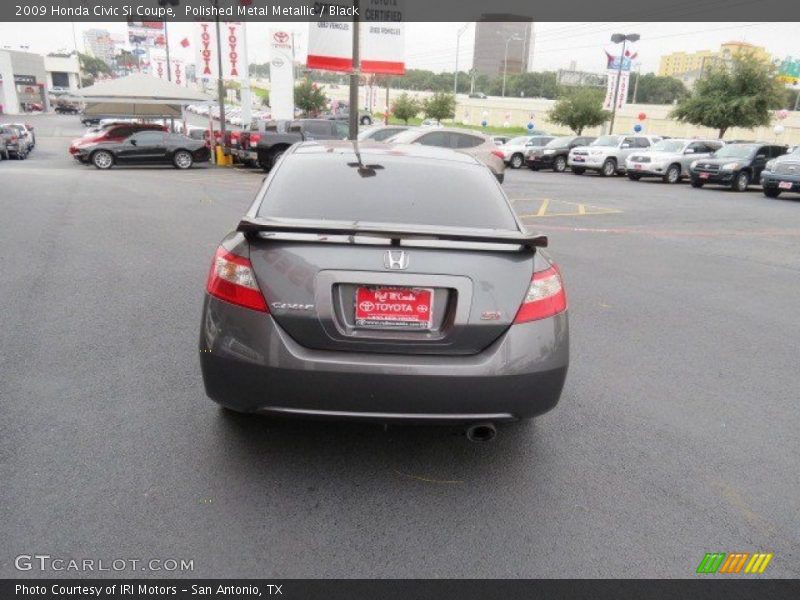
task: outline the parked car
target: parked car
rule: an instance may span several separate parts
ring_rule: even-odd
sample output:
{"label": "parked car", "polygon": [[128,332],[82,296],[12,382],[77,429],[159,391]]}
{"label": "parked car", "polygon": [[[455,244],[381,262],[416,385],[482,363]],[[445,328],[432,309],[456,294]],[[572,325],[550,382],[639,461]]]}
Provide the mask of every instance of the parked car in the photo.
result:
{"label": "parked car", "polygon": [[25,148],[25,153],[29,154],[34,147],[36,142],[34,129],[32,125],[28,123],[10,122],[12,123],[4,123],[16,128],[23,140],[23,144]]}
{"label": "parked car", "polygon": [[556,172],[564,172],[567,167],[568,156],[571,149],[581,146],[585,146],[590,144],[597,138],[588,136],[565,136],[555,138],[542,148],[536,148],[532,149],[526,153],[526,165],[533,170],[546,169],[551,169]]}
{"label": "parked car", "polygon": [[573,148],[568,155],[568,164],[574,174],[581,175],[587,170],[593,170],[604,176],[625,173],[625,161],[632,152],[641,151],[648,148],[662,138],[657,136],[625,135],[602,135],[587,146]]}
{"label": "parked car", "polygon": [[771,198],[775,198],[784,192],[800,193],[800,146],[795,146],[791,151],[773,160],[769,160],[761,174],[761,183],[764,195]]}
{"label": "parked car", "polygon": [[128,138],[133,134],[142,131],[157,131],[166,132],[167,128],[163,125],[146,123],[117,123],[115,122],[98,131],[89,133],[83,137],[73,140],[69,147],[69,152],[77,161],[82,162],[86,155],[80,151],[82,147],[105,142],[119,142]]}
{"label": "parked car", "polygon": [[[303,141],[316,140],[338,140],[347,139],[349,132],[348,123],[344,121],[324,119],[300,119],[283,123],[277,122],[275,128],[267,128],[259,135],[255,148],[258,162],[265,171],[269,171],[283,154],[292,144]],[[248,147],[253,148],[252,133]]]}
{"label": "parked car", "polygon": [[710,157],[693,161],[690,166],[691,187],[699,188],[708,183],[727,186],[736,191],[746,191],[750,184],[759,181],[761,174],[769,160],[779,157],[786,153],[787,147],[762,143],[727,144],[721,148]]}
{"label": "parked car", "polygon": [[79,148],[81,162],[90,163],[100,170],[108,169],[117,164],[171,164],[179,169],[187,169],[197,162],[207,162],[210,157],[210,151],[205,142],[179,134],[172,134],[161,131],[140,131],[121,141],[99,141],[84,145]]}
{"label": "parked car", "polygon": [[358,138],[361,141],[370,140],[378,142],[383,142],[397,134],[409,129],[409,126],[393,125],[385,125],[383,126],[378,126],[363,130],[359,133]]}
{"label": "parked car", "polygon": [[513,138],[506,143],[500,146],[500,150],[503,155],[504,162],[513,169],[520,169],[525,163],[525,156],[528,151],[538,148],[542,148],[555,138],[552,136],[538,136],[526,135]]}
{"label": "parked car", "polygon": [[494,135],[490,136],[494,143],[498,146],[500,146],[506,143],[511,139],[512,139],[511,136],[497,135]]}
{"label": "parked car", "polygon": [[14,158],[18,160],[24,160],[28,155],[31,149],[30,141],[26,136],[26,130],[21,126],[16,124],[4,123],[0,125],[0,131],[5,141],[5,145],[6,153],[8,158]]}
{"label": "parked car", "polygon": [[688,177],[690,164],[696,159],[709,157],[723,146],[724,142],[717,140],[680,139],[679,138],[662,140],[653,145],[650,149],[643,152],[634,152],[626,159],[626,169],[629,179],[638,180],[644,177],[660,177],[665,183],[679,183],[683,177]]}
{"label": "parked car", "polygon": [[0,124],[0,158],[7,160],[13,156],[15,158],[20,158],[19,153],[19,134],[16,129],[4,124]]}
{"label": "parked car", "polygon": [[421,122],[420,127],[427,128],[440,128],[444,126],[441,123],[435,119],[426,119]]}
{"label": "parked car", "polygon": [[474,99],[487,99],[487,95],[485,93],[481,92],[474,92],[469,94],[469,98]]}
{"label": "parked car", "polygon": [[77,114],[81,111],[77,105],[65,102],[57,102],[54,108],[54,111],[59,114]]}
{"label": "parked car", "polygon": [[[344,101],[333,101],[331,104],[330,111],[321,117],[323,118],[348,122],[350,112],[348,103]],[[364,110],[358,110],[358,123],[363,126],[371,126],[373,122],[372,114]]]}
{"label": "parked car", "polygon": [[452,128],[441,128],[433,131],[424,129],[413,129],[396,135],[388,141],[392,144],[417,144],[450,149],[470,155],[476,158],[490,169],[500,183],[504,181],[505,164],[502,152],[494,143],[490,137],[475,131]]}
{"label": "parked car", "polygon": [[567,303],[559,269],[542,249],[547,237],[528,232],[490,174],[474,157],[417,144],[399,150],[386,145],[322,140],[291,146],[267,180],[236,229],[223,239],[211,262],[200,324],[199,357],[205,390],[211,400],[232,411],[273,416],[362,420],[398,423],[447,423],[464,425],[471,440],[491,440],[497,423],[529,418],[552,409],[558,403],[568,370],[569,344]]}

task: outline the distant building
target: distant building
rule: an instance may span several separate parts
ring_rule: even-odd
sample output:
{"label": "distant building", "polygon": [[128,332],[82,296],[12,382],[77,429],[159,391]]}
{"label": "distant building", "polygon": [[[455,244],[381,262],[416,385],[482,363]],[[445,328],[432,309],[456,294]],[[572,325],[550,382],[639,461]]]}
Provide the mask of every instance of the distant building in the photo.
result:
{"label": "distant building", "polygon": [[0,114],[18,114],[22,112],[25,104],[39,104],[47,110],[49,106],[48,92],[49,88],[49,78],[45,66],[44,59],[41,55],[29,52],[8,50],[0,50]]}
{"label": "distant building", "polygon": [[750,53],[761,61],[768,62],[772,60],[770,55],[763,47],[755,46],[745,42],[734,41],[721,44],[719,51],[703,50],[693,53],[677,52],[661,57],[658,76],[669,76],[679,79],[690,86],[699,78],[705,70],[712,66],[726,63],[739,53]]}
{"label": "distant building", "polygon": [[84,32],[84,46],[87,53],[94,57],[102,60],[111,67],[113,63],[116,49],[116,45],[111,35],[108,30],[100,29],[90,29]]}
{"label": "distant building", "polygon": [[50,54],[44,57],[44,66],[48,76],[48,81],[49,87],[52,92],[75,92],[80,87],[79,82],[80,67],[78,58],[76,54]]}
{"label": "distant building", "polygon": [[[473,59],[473,68],[479,74],[494,77],[502,75],[505,67],[507,74],[516,74],[528,72],[533,24],[532,20],[519,20],[520,17],[513,15],[485,15],[486,21],[477,21],[476,26]],[[508,48],[506,61],[506,43]]]}

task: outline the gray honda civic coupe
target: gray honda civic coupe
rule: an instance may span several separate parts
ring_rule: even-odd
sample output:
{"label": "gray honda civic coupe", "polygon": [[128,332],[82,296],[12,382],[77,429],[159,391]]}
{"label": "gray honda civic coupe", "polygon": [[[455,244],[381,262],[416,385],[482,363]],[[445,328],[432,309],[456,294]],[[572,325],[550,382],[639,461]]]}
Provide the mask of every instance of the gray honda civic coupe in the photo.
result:
{"label": "gray honda civic coupe", "polygon": [[464,425],[471,440],[486,440],[494,437],[496,423],[530,418],[552,409],[559,400],[568,370],[569,344],[567,301],[560,271],[545,251],[547,237],[527,231],[491,171],[473,157],[452,150],[416,145],[388,145],[372,142],[304,142],[291,147],[273,168],[238,227],[223,239],[211,263],[202,315],[199,354],[206,392],[212,400],[233,411],[278,416],[366,420],[387,423],[443,423]]}

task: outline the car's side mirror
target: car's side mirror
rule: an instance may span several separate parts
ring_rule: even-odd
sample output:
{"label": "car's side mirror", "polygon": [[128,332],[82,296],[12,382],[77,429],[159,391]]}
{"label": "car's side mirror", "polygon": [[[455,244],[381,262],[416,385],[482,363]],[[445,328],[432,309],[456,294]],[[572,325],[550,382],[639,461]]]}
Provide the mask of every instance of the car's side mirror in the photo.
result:
{"label": "car's side mirror", "polygon": [[621,146],[622,149],[630,148],[631,146],[631,144],[627,143],[623,143]]}
{"label": "car's side mirror", "polygon": [[135,139],[131,139],[130,141],[129,139],[129,143],[134,146],[137,145],[137,141]]}
{"label": "car's side mirror", "polygon": [[692,148],[687,148],[684,153],[685,154],[694,154],[695,152],[696,151]]}
{"label": "car's side mirror", "polygon": [[755,158],[757,159],[755,160],[762,160],[766,159],[766,155],[764,154],[757,154]]}

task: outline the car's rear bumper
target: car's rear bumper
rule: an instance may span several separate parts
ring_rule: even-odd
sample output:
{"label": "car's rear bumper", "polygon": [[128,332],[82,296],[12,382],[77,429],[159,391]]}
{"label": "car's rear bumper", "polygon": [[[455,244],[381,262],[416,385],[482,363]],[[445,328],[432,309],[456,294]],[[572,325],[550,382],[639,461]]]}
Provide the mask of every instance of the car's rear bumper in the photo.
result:
{"label": "car's rear bumper", "polygon": [[529,167],[542,168],[549,168],[553,166],[554,162],[554,155],[544,155],[542,156],[526,157],[526,163]]}
{"label": "car's rear bumper", "polygon": [[466,356],[379,354],[309,349],[297,343],[268,315],[235,306],[207,295],[204,306],[199,348],[201,366],[206,392],[217,403],[239,411],[310,417],[389,421],[460,423],[485,420],[502,421],[533,417],[552,409],[558,401],[564,384],[569,361],[568,318],[566,312],[548,319],[512,326],[494,343],[479,354]]}

